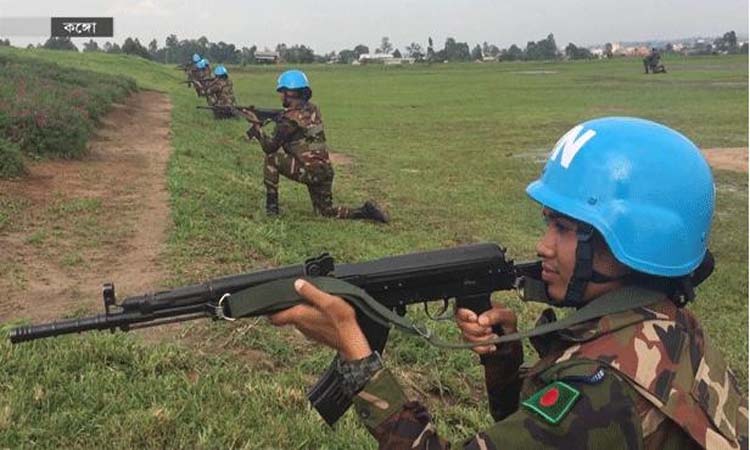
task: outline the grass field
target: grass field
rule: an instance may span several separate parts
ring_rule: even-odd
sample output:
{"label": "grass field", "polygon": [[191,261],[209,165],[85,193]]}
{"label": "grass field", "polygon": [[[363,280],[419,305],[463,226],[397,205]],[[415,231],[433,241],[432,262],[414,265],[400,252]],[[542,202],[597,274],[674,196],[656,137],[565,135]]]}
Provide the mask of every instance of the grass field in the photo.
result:
{"label": "grass field", "polygon": [[[262,153],[257,144],[244,141],[245,124],[239,121],[215,122],[208,112],[194,109],[204,102],[179,83],[181,72],[133,57],[62,52],[2,50],[111,74],[132,76],[141,87],[168,92],[173,102],[172,142],[174,149],[168,175],[174,225],[169,244],[170,277],[165,286],[199,281],[214,276],[300,261],[328,250],[340,261],[354,261],[479,241],[501,242],[517,260],[530,259],[542,226],[539,207],[525,196],[524,187],[535,178],[552,143],[577,122],[605,115],[633,115],[659,121],[682,131],[702,147],[746,147],[748,130],[748,57],[708,57],[664,60],[670,74],[643,76],[640,60],[549,63],[453,64],[407,67],[356,67],[320,66],[305,68],[326,123],[326,133],[333,151],[351,159],[336,168],[335,201],[353,205],[372,197],[389,210],[393,220],[389,226],[315,218],[303,186],[281,181],[281,218],[269,219],[263,214]],[[184,326],[171,343],[144,344],[137,335],[101,334],[55,339],[13,347],[0,342],[0,447],[79,448],[375,448],[351,413],[331,432],[307,405],[305,393],[333,356],[307,343],[295,333],[272,328],[260,319],[231,325],[198,323]],[[698,290],[699,300],[691,307],[736,372],[745,392],[748,378],[747,174],[716,170],[718,200],[711,245],[718,262],[716,273]],[[438,351],[414,339],[393,334],[385,358],[410,392],[428,402],[441,433],[458,440],[491,423],[482,390],[481,369],[470,352]],[[239,103],[276,107],[275,79],[282,68],[229,68]],[[519,313],[523,327],[530,327],[541,307],[498,295]],[[0,201],[0,227],[13,221],[13,202]],[[446,323],[438,327],[446,337],[457,338],[455,328]]]}

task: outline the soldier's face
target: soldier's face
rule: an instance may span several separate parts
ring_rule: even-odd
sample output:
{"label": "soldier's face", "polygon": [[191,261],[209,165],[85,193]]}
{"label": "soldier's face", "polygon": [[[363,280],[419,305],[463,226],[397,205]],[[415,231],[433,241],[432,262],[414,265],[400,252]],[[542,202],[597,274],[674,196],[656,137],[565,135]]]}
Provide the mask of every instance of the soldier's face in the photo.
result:
{"label": "soldier's face", "polygon": [[575,264],[575,255],[577,244],[577,238],[576,234],[577,224],[573,221],[545,207],[542,212],[546,225],[546,231],[536,245],[537,255],[542,259],[542,279],[547,285],[547,293],[550,298],[557,301],[562,301],[566,294],[568,283],[571,278]]}
{"label": "soldier's face", "polygon": [[[542,279],[547,285],[548,296],[555,301],[563,301],[575,267],[577,243],[577,222],[548,208],[543,208],[542,212],[546,223],[546,231],[536,245],[537,255],[542,259]],[[623,275],[629,270],[614,258],[606,245],[600,238],[596,237],[592,240],[593,254],[593,266],[594,270],[604,275],[615,278]],[[604,283],[597,283],[589,282],[584,293],[584,300],[589,300],[597,297],[620,286],[620,280]]]}

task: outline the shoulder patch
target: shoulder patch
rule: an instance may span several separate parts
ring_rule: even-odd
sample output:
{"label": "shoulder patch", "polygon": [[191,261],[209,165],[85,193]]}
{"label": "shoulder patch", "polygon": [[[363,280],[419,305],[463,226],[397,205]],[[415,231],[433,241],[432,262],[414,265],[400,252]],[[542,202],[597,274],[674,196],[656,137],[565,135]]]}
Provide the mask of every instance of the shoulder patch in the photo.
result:
{"label": "shoulder patch", "polygon": [[523,406],[539,415],[547,422],[553,424],[559,423],[570,411],[580,396],[580,391],[561,381],[556,381],[539,391],[526,400],[522,402]]}

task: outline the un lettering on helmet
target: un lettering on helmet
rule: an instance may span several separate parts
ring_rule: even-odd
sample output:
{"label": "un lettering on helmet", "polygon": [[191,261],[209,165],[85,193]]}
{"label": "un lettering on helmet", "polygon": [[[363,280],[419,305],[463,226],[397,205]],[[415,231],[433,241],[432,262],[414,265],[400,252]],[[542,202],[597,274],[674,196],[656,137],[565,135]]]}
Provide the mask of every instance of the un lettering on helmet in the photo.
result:
{"label": "un lettering on helmet", "polygon": [[592,130],[588,130],[581,136],[581,132],[585,128],[581,125],[577,125],[563,136],[556,144],[553,151],[550,156],[550,160],[554,161],[562,151],[562,155],[560,163],[563,168],[567,169],[574,158],[585,144],[596,135],[596,131]]}

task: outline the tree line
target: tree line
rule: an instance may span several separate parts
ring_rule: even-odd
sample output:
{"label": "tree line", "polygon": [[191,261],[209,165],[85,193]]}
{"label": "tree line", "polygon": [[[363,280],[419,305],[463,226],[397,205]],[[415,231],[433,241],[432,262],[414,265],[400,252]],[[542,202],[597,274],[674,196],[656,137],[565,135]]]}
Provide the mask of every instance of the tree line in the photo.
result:
{"label": "tree line", "polygon": [[[288,45],[280,42],[273,50],[266,48],[259,50],[256,45],[238,48],[233,44],[222,41],[216,43],[203,36],[197,39],[179,39],[174,33],[166,38],[164,45],[160,47],[155,38],[145,46],[136,38],[127,37],[122,44],[107,42],[101,46],[94,40],[83,43],[83,52],[101,51],[108,53],[121,53],[139,56],[147,59],[169,64],[181,64],[190,60],[193,54],[197,53],[212,62],[245,65],[259,63],[255,55],[260,52],[275,54],[281,62],[296,64],[329,62],[347,64],[359,59],[361,55],[370,54],[370,48],[363,44],[322,55],[316,54],[312,48],[302,44]],[[514,44],[504,49],[487,42],[470,47],[467,42],[460,42],[449,36],[441,48],[436,48],[432,38],[428,36],[426,48],[417,42],[410,43],[402,51],[395,47],[388,37],[383,37],[378,47],[373,49],[373,53],[390,55],[395,58],[409,57],[418,62],[465,62],[489,58],[501,61],[573,59],[590,59],[595,57],[589,49],[570,43],[561,51],[557,46],[554,36],[551,32],[546,38],[536,41],[528,41],[524,48]],[[698,52],[703,54],[720,53],[747,53],[747,43],[739,46],[735,31],[729,31],[719,38],[698,48]],[[77,46],[68,38],[51,38],[37,47],[61,50],[78,50]],[[604,57],[612,57],[612,43],[604,45]],[[0,45],[11,45],[9,40],[0,40]],[[672,50],[670,43],[663,50],[668,53]]]}

